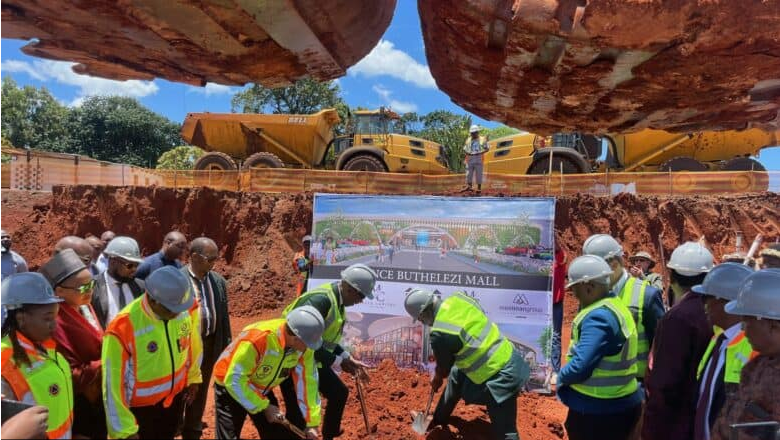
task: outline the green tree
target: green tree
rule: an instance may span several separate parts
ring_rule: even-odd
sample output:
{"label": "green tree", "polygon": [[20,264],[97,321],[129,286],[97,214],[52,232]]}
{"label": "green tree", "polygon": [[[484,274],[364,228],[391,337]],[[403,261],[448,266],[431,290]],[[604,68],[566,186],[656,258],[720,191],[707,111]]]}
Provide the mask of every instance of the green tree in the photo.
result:
{"label": "green tree", "polygon": [[468,129],[471,124],[471,117],[467,115],[458,115],[446,110],[436,110],[421,117],[422,129],[413,135],[432,141],[448,147],[448,159],[450,167],[453,171],[460,172],[464,170],[464,152],[462,146],[468,135]]}
{"label": "green tree", "polygon": [[504,125],[499,126],[491,129],[483,130],[483,134],[489,137],[490,141],[496,139],[506,136],[520,133],[520,130],[515,129]]}
{"label": "green tree", "polygon": [[543,330],[537,341],[541,349],[543,355],[549,363],[551,356],[552,331],[552,327],[547,325]]}
{"label": "green tree", "polygon": [[165,152],[158,159],[156,168],[159,169],[186,170],[192,170],[196,161],[205,153],[202,149],[194,146],[185,145],[181,145]]}
{"label": "green tree", "polygon": [[254,84],[250,87],[235,94],[231,101],[232,111],[246,113],[302,114],[311,114],[325,108],[333,108],[343,102],[338,84],[332,81],[321,82],[308,78],[297,81],[290,86],[278,88],[267,88],[258,84]]}
{"label": "green tree", "polygon": [[47,89],[28,86],[20,88],[10,76],[4,76],[2,83],[2,96],[1,100],[2,120],[2,134],[12,144],[21,148],[27,147],[44,150],[62,152],[67,151],[69,143],[68,131],[65,123],[69,112],[68,108],[60,104]]}
{"label": "green tree", "polygon": [[72,143],[68,152],[87,155],[96,159],[124,163],[146,167],[154,167],[162,153],[182,143],[179,131],[179,125],[151,111],[132,98],[115,96],[96,96],[87,98],[81,106],[70,111],[68,126]]}

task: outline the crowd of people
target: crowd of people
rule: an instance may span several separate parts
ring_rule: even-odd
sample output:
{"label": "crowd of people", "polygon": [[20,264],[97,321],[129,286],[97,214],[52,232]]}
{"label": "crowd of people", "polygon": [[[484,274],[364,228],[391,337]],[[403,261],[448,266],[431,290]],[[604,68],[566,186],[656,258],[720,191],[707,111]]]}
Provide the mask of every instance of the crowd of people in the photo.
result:
{"label": "crowd of people", "polygon": [[[262,438],[334,439],[343,433],[341,421],[349,396],[339,371],[369,381],[366,366],[341,345],[347,308],[372,298],[378,276],[370,267],[357,263],[342,270],[340,280],[306,289],[311,266],[308,235],[292,261],[301,278],[295,299],[274,319],[256,322],[232,336],[228,311],[228,283],[213,267],[220,257],[219,245],[206,236],[189,240],[179,230],[167,233],[158,252],[143,258],[137,240],[108,231],[99,236],[61,238],[37,272],[29,272],[24,258],[11,250],[12,238],[2,231],[2,354],[3,434],[10,438],[201,438],[204,428],[203,413],[212,377],[215,402],[214,432],[217,438],[239,438],[247,415]],[[713,255],[702,243],[688,242],[677,247],[667,263],[668,291],[649,253],[641,251],[627,257],[621,244],[608,234],[594,234],[584,242],[581,255],[568,262],[561,248],[555,251],[553,366],[556,372],[551,381],[568,412],[564,425],[570,439],[725,440],[737,428],[744,439],[774,439],[780,413],[780,246],[773,244],[760,251],[760,269],[733,262],[716,263]],[[472,297],[460,291],[446,298],[420,287],[409,289],[403,305],[410,316],[430,328],[431,395],[447,384],[426,424],[429,430],[447,424],[458,401],[486,406],[494,439],[517,439],[517,398],[530,374],[529,364]],[[560,332],[565,288],[580,302],[564,364],[560,363]],[[287,411],[280,411],[277,388]]]}

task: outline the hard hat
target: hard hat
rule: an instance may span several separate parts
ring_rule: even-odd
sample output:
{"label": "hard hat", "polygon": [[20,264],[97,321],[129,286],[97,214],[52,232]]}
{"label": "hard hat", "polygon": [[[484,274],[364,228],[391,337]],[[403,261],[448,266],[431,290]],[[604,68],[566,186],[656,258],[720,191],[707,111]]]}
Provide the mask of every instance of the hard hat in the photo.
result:
{"label": "hard hat", "polygon": [[366,299],[374,299],[373,292],[374,286],[378,275],[369,267],[367,265],[358,263],[350,266],[341,272],[341,279],[359,291]]}
{"label": "hard hat", "polygon": [[141,257],[138,243],[132,238],[124,236],[117,236],[109,242],[104,251],[105,254],[110,257],[117,257],[131,262],[142,263],[143,259]]}
{"label": "hard hat", "polygon": [[433,303],[435,296],[434,292],[420,288],[411,288],[405,299],[404,306],[407,312],[413,319],[418,320],[423,311]]}
{"label": "hard hat", "polygon": [[644,251],[640,251],[631,256],[630,259],[631,260],[638,258],[643,258],[649,261],[650,261],[650,269],[651,269],[656,265],[656,261],[653,258],[649,253]]}
{"label": "hard hat", "polygon": [[312,236],[310,235],[304,235],[302,239],[302,243],[309,242],[313,241],[312,240]]}
{"label": "hard hat", "polygon": [[151,273],[145,280],[146,290],[153,299],[163,305],[166,309],[172,313],[180,313],[191,308],[194,302],[194,296],[191,292],[190,282],[185,274],[178,269],[172,266],[164,266]]}
{"label": "hard hat", "polygon": [[702,284],[693,286],[691,290],[695,293],[714,296],[722,299],[731,300],[735,300],[737,297],[745,279],[755,271],[745,265],[733,262],[725,262],[714,267],[705,277]]}
{"label": "hard hat", "polygon": [[731,314],[751,316],[768,319],[776,320],[780,320],[780,300],[778,300],[778,286],[780,286],[780,269],[773,269],[764,269],[753,273],[746,278],[736,300],[728,302],[725,306],[725,311]]}
{"label": "hard hat", "polygon": [[325,326],[324,321],[319,311],[314,306],[305,305],[292,310],[286,317],[287,323],[293,333],[297,336],[302,339],[309,349],[316,350],[320,348],[322,344],[322,336]]}
{"label": "hard hat", "polygon": [[469,133],[473,133],[478,132],[480,131],[480,127],[478,125],[474,124],[470,126]]}
{"label": "hard hat", "polygon": [[667,267],[674,270],[681,275],[686,276],[694,276],[709,272],[713,266],[714,257],[707,248],[697,242],[686,242],[676,248],[673,252],[667,265]]}
{"label": "hard hat", "polygon": [[44,276],[36,272],[24,272],[8,276],[2,280],[1,289],[2,305],[9,310],[15,310],[29,304],[34,305],[40,305],[58,303],[65,301],[56,296],[51,286]]}
{"label": "hard hat", "polygon": [[568,288],[579,283],[593,282],[609,286],[612,270],[602,257],[595,255],[584,255],[574,259],[568,267],[568,273],[569,283],[565,286]]}
{"label": "hard hat", "polygon": [[623,257],[623,250],[621,245],[611,236],[607,234],[595,234],[587,238],[583,245],[583,255],[593,255],[598,256],[606,260],[616,257]]}

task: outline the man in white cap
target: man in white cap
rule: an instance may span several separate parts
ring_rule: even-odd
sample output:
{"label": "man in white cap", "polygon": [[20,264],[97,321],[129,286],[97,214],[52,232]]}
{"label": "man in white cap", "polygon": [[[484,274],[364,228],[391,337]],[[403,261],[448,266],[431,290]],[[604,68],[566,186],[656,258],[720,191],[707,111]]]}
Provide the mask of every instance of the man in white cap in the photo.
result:
{"label": "man in white cap", "polygon": [[107,258],[107,268],[97,277],[92,300],[92,306],[102,328],[106,328],[112,319],[128,304],[143,294],[145,287],[144,281],[133,276],[142,260],[138,244],[134,239],[124,236],[118,236],[110,241],[103,253]]}
{"label": "man in white cap", "polygon": [[675,248],[667,265],[670,270],[670,286],[674,296],[679,299],[658,323],[645,384],[648,394],[642,429],[642,440],[689,440],[693,438],[695,412],[699,389],[696,375],[699,364],[714,333],[705,313],[704,298],[690,290],[695,286],[703,283],[705,277],[713,266],[713,257],[709,250],[700,243],[688,242]]}
{"label": "man in white cap", "polygon": [[[736,300],[729,302],[725,307],[726,313],[741,316],[746,336],[757,355],[742,369],[740,385],[736,394],[729,397],[712,431],[712,440],[723,440],[732,439],[730,424],[780,421],[780,399],[778,395],[780,380],[780,297],[777,290],[780,285],[780,269],[765,269],[755,272],[746,278]],[[742,431],[745,427],[740,428],[740,439],[778,439],[777,425],[767,428],[753,428]]]}
{"label": "man in white cap", "polygon": [[487,137],[479,136],[480,128],[475,124],[470,127],[470,136],[466,140],[463,147],[465,155],[465,162],[467,170],[466,181],[466,185],[461,192],[471,191],[474,178],[476,178],[477,188],[476,193],[480,195],[483,178],[483,156],[488,150]]}
{"label": "man in white cap", "polygon": [[171,266],[165,266],[149,274],[146,280],[146,293],[132,302],[118,314],[105,331],[101,360],[102,364],[103,397],[109,438],[150,438],[173,439],[184,409],[194,398],[202,378],[200,368],[202,350],[198,330],[197,315],[189,312],[194,302],[190,282],[180,270]]}

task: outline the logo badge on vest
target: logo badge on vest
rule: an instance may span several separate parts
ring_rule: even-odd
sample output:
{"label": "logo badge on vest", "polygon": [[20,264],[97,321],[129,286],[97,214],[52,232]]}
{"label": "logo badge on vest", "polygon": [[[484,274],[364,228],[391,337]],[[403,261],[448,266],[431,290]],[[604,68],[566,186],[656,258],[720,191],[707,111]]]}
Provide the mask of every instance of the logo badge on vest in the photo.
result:
{"label": "logo badge on vest", "polygon": [[57,384],[53,384],[49,386],[48,391],[51,396],[57,396],[59,393],[60,389],[58,385]]}
{"label": "logo badge on vest", "polygon": [[146,348],[149,353],[154,353],[158,350],[158,346],[156,342],[154,341],[152,341],[148,343]]}
{"label": "logo badge on vest", "polygon": [[271,374],[273,368],[269,365],[262,365],[258,371],[257,373],[258,377],[262,377]]}

